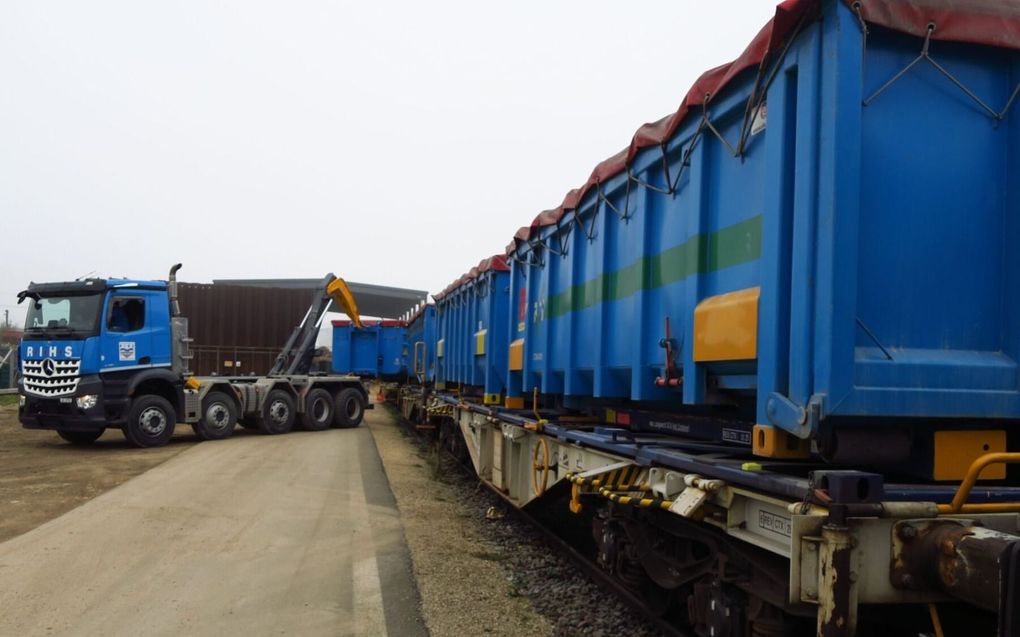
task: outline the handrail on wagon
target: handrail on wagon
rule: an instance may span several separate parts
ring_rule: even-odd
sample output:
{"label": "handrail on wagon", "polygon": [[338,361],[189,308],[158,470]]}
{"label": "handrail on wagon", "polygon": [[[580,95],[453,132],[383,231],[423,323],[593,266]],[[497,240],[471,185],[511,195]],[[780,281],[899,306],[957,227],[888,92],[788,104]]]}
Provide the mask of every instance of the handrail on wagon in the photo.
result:
{"label": "handrail on wagon", "polygon": [[944,514],[973,513],[1020,512],[1020,502],[983,503],[977,504],[965,504],[971,491],[984,469],[993,464],[1020,464],[1020,452],[996,452],[982,455],[971,464],[965,477],[961,483],[950,504],[938,504],[938,512]]}

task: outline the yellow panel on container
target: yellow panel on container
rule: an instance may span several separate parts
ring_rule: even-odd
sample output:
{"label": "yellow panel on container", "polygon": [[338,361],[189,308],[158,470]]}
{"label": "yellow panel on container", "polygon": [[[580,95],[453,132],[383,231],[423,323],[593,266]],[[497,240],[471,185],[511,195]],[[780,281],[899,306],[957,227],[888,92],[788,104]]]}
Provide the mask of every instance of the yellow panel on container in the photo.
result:
{"label": "yellow panel on container", "polygon": [[510,345],[509,350],[509,369],[513,371],[519,371],[523,370],[523,357],[524,339],[522,338],[513,341]]}
{"label": "yellow panel on container", "polygon": [[694,361],[707,361],[747,360],[756,358],[758,315],[758,302],[761,288],[755,287],[710,297],[698,304],[694,312]]}
{"label": "yellow panel on container", "polygon": [[[980,430],[978,431],[937,431],[934,435],[934,455],[933,478],[937,480],[962,480],[966,475],[971,464],[979,457],[988,453],[1006,452],[1006,432],[1002,430]],[[1002,464],[993,464],[984,469],[980,476],[980,480],[1000,480],[1006,478],[1006,466]]]}
{"label": "yellow panel on container", "polygon": [[440,339],[437,343],[437,358],[442,358],[444,350],[444,339]]}
{"label": "yellow panel on container", "polygon": [[475,345],[475,354],[476,356],[485,354],[485,337],[487,333],[487,330],[483,329],[475,333],[475,337],[476,341]]}

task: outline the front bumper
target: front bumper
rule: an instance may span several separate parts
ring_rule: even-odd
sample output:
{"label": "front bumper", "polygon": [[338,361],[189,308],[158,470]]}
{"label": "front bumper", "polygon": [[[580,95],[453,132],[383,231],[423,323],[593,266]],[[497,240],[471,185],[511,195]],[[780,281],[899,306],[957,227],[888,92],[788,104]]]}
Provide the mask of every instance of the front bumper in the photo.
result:
{"label": "front bumper", "polygon": [[[76,431],[94,431],[112,427],[118,427],[124,422],[119,410],[109,409],[114,405],[104,404],[103,382],[98,375],[82,377],[74,395],[60,398],[40,397],[26,392],[22,389],[20,393],[25,399],[25,404],[19,407],[19,420],[26,429],[38,429]],[[74,398],[90,394],[98,395],[98,399],[95,406],[87,410],[79,409]]]}

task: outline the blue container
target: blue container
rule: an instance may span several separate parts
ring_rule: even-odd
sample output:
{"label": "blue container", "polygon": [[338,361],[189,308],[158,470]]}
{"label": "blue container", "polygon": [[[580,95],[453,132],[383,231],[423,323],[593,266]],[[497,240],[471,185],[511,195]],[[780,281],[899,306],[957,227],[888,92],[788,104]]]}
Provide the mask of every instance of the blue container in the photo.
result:
{"label": "blue container", "polygon": [[[781,33],[765,29],[737,62],[704,75],[675,115],[641,128],[629,148],[598,166],[586,185],[519,232],[511,249],[508,391],[510,396],[528,396],[534,388],[578,406],[597,399],[630,399],[680,411],[702,405],[734,405],[756,421],[755,451],[778,456],[774,436],[792,435],[793,445],[836,427],[885,426],[1000,427],[1000,420],[1020,418],[1020,251],[1009,248],[1020,236],[1020,128],[1016,104],[999,118],[924,59],[897,78],[925,49],[925,37],[877,27],[863,39],[859,18],[843,1],[803,4]],[[1013,49],[940,40],[937,27],[929,50],[932,58],[995,112],[1007,106],[1020,78],[1020,54]]]}
{"label": "blue container", "polygon": [[410,350],[409,375],[420,384],[431,385],[435,382],[436,368],[436,345],[437,337],[435,304],[426,304],[420,306],[408,315],[407,321],[406,340]]}
{"label": "blue container", "polygon": [[373,322],[365,322],[363,328],[357,328],[349,321],[333,321],[332,371],[336,373],[351,374],[384,379],[406,379],[409,352],[406,337],[406,326],[403,321],[386,320]]}
{"label": "blue container", "polygon": [[436,382],[438,388],[461,387],[465,392],[480,391],[485,404],[500,404],[505,393],[508,348],[506,343],[509,296],[509,270],[504,256],[500,255],[485,260],[440,294],[436,295],[436,315],[438,328]]}

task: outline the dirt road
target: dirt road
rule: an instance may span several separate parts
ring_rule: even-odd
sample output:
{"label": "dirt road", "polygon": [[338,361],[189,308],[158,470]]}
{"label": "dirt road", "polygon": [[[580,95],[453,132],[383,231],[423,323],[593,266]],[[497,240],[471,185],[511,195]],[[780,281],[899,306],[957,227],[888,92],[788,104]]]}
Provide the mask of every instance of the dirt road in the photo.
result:
{"label": "dirt road", "polygon": [[24,430],[17,420],[17,407],[11,404],[0,408],[0,542],[21,534],[75,507],[178,454],[198,442],[190,427],[180,426],[170,445],[157,449],[134,449],[128,445],[119,431],[110,430],[91,447],[76,447],[60,439],[55,432]]}
{"label": "dirt road", "polygon": [[395,505],[368,429],[267,436],[246,436],[188,447],[160,465],[57,518],[0,545],[0,634],[35,635],[370,635],[423,635],[417,594]]}

